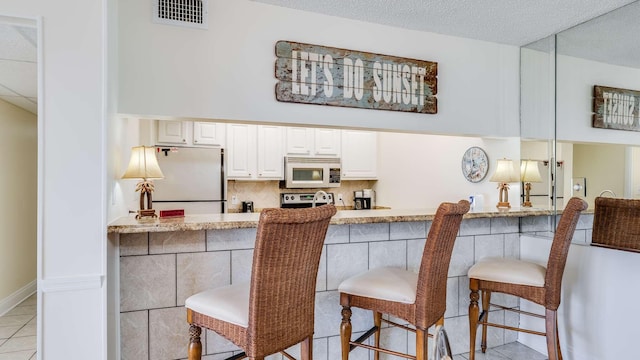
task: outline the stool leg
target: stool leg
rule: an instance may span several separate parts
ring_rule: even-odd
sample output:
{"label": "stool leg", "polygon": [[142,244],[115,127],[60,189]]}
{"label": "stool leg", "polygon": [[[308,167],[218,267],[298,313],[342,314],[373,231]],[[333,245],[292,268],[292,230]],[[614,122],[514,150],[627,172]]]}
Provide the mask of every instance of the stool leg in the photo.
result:
{"label": "stool leg", "polygon": [[[374,337],[375,343],[375,347],[379,348],[380,346],[381,325],[382,319],[382,314],[379,312],[374,311],[374,324],[377,328],[377,330],[375,333]],[[374,360],[379,360],[380,356],[380,352],[376,350],[374,353]]]}
{"label": "stool leg", "polygon": [[311,337],[307,337],[301,344],[301,360],[311,360],[313,359],[312,350],[313,340]]}
{"label": "stool leg", "polygon": [[490,306],[491,292],[489,291],[482,291],[482,306],[484,317],[482,327],[482,332],[481,349],[483,353],[486,353],[487,345],[487,327],[486,322],[488,322],[489,310]]}
{"label": "stool leg", "polygon": [[545,319],[546,337],[548,356],[548,360],[559,360],[561,356],[559,349],[559,341],[557,335],[557,314],[555,310],[546,309]]}
{"label": "stool leg", "polygon": [[189,330],[190,338],[190,342],[188,348],[188,360],[200,360],[202,353],[202,347],[200,339],[201,332],[201,328],[197,326],[192,324]]}
{"label": "stool leg", "polygon": [[557,322],[557,315],[556,318],[556,337],[558,356],[558,360],[563,360],[560,344],[558,327]]}
{"label": "stool leg", "polygon": [[352,330],[352,326],[350,320],[352,312],[349,306],[343,306],[342,313],[342,321],[340,329],[341,342],[342,356],[342,360],[348,360],[349,356],[350,349],[350,345],[349,343],[351,338]]}
{"label": "stool leg", "polygon": [[427,330],[416,329],[416,360],[428,360],[428,335]]}
{"label": "stool leg", "polygon": [[470,286],[470,293],[469,316],[470,335],[469,348],[469,360],[475,360],[475,346],[477,327],[478,326],[479,312],[478,302],[479,298],[478,289],[479,285],[477,279],[470,279],[469,288]]}

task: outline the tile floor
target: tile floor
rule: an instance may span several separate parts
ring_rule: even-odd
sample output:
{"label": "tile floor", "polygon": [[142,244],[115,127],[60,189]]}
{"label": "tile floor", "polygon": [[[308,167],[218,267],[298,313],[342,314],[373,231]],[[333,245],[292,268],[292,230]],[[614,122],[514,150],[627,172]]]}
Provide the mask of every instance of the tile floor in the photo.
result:
{"label": "tile floor", "polygon": [[[502,346],[487,349],[487,352],[483,354],[482,352],[478,351],[475,356],[475,360],[547,360],[546,356],[528,347],[517,342],[513,342]],[[456,355],[453,360],[467,360],[469,355],[467,352],[466,354]]]}
{"label": "tile floor", "polygon": [[[21,303],[21,304],[0,318],[0,360],[36,360],[36,295],[34,294]],[[486,353],[476,352],[476,360],[545,360],[547,357],[539,353],[526,346],[516,342],[493,348],[488,349]],[[468,360],[468,353],[466,354],[456,355],[453,360]]]}
{"label": "tile floor", "polygon": [[0,318],[0,360],[36,360],[36,303],[37,299],[35,294],[25,300],[16,307]]}

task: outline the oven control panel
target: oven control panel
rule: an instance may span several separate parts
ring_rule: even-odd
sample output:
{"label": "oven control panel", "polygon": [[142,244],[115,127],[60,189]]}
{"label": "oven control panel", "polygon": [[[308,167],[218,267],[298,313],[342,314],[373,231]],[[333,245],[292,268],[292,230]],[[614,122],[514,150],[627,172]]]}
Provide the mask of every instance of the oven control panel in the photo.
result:
{"label": "oven control panel", "polygon": [[[281,208],[291,208],[312,207],[315,193],[281,193]],[[316,205],[323,205],[329,203],[334,204],[334,198],[333,193],[328,193],[325,195],[319,195],[316,201]]]}

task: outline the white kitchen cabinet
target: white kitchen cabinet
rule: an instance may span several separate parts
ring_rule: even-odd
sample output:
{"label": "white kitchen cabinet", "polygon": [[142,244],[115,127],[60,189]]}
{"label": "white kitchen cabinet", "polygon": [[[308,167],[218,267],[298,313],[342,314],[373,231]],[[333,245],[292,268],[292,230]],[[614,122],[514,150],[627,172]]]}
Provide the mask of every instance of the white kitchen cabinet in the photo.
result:
{"label": "white kitchen cabinet", "polygon": [[160,120],[156,121],[157,135],[157,139],[156,144],[161,145],[197,146],[219,146],[224,147],[225,143],[225,124],[209,122],[177,121],[170,121]]}
{"label": "white kitchen cabinet", "polygon": [[227,149],[226,153],[227,165],[227,177],[230,179],[250,179],[256,176],[257,152],[256,141],[257,135],[255,125],[239,124],[228,124],[226,129],[227,141]]}
{"label": "white kitchen cabinet", "polygon": [[339,129],[335,129],[315,128],[314,131],[314,145],[315,155],[320,156],[340,156],[341,152],[341,132]]}
{"label": "white kitchen cabinet", "polygon": [[227,179],[244,180],[278,180],[283,179],[284,172],[283,167],[283,146],[284,128],[278,126],[238,124],[228,124],[226,129],[227,137]]}
{"label": "white kitchen cabinet", "polygon": [[275,179],[279,180],[284,178],[284,163],[283,150],[284,128],[279,126],[259,125],[257,127],[257,177],[260,179]]}
{"label": "white kitchen cabinet", "polygon": [[377,179],[377,133],[372,131],[346,130],[342,130],[341,138],[342,150],[341,164],[342,173],[341,180],[373,180]]}
{"label": "white kitchen cabinet", "polygon": [[193,145],[207,145],[218,146],[225,147],[225,131],[226,127],[224,123],[202,122],[193,122]]}
{"label": "white kitchen cabinet", "polygon": [[290,156],[322,156],[335,157],[340,156],[340,152],[341,144],[340,140],[341,136],[340,130],[336,129],[312,128],[288,127],[286,135],[286,154]]}
{"label": "white kitchen cabinet", "polygon": [[186,145],[190,142],[191,134],[189,134],[189,126],[188,122],[178,121],[166,121],[160,120],[156,122],[157,132],[157,144],[180,145]]}

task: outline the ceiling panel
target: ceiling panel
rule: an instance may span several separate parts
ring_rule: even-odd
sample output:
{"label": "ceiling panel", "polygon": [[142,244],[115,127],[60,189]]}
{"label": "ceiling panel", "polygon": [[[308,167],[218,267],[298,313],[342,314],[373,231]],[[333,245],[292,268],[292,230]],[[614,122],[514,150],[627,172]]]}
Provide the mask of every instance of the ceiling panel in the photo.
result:
{"label": "ceiling panel", "polygon": [[26,97],[37,97],[37,64],[34,63],[0,60],[0,85],[14,92]]}
{"label": "ceiling panel", "polygon": [[37,103],[34,99],[30,99],[22,97],[10,96],[0,96],[0,99],[24,109],[32,113],[37,114]]}
{"label": "ceiling panel", "polygon": [[9,59],[17,61],[28,61],[34,63],[37,61],[37,52],[35,42],[36,30],[33,28],[19,27],[11,25],[0,25],[0,59]]}
{"label": "ceiling panel", "polygon": [[10,22],[6,23],[0,22],[0,98],[33,113],[37,113],[37,33],[35,27],[23,26]]}
{"label": "ceiling panel", "polygon": [[295,0],[252,0],[259,2],[306,11],[421,31],[431,32],[467,38],[520,46],[536,41],[629,3],[635,0],[500,0],[483,1],[471,0]]}

